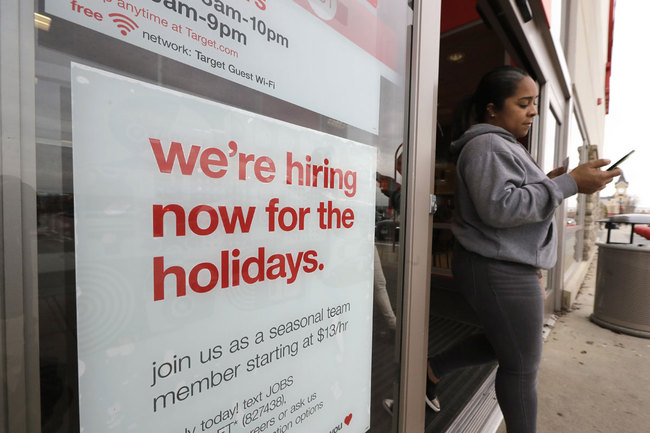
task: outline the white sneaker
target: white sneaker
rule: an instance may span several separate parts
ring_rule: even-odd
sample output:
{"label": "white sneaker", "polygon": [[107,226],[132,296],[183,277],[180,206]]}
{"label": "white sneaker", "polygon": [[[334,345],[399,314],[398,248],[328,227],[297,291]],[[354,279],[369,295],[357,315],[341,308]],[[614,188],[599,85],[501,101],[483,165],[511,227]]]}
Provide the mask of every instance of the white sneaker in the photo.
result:
{"label": "white sneaker", "polygon": [[436,385],[431,381],[427,379],[427,383],[425,397],[425,401],[428,406],[435,412],[439,412],[441,409],[440,403],[436,394],[437,383]]}

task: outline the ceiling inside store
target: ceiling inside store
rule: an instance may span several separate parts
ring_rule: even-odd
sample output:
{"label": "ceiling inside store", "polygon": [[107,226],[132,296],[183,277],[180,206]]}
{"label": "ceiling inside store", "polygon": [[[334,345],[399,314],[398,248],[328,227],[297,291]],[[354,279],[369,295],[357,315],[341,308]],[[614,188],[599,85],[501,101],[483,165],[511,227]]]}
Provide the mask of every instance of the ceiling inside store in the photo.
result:
{"label": "ceiling inside store", "polygon": [[473,93],[478,82],[483,74],[494,67],[505,64],[505,49],[494,32],[487,27],[482,21],[478,20],[466,25],[449,31],[441,35],[440,55],[438,119],[443,126],[451,124],[453,109],[464,97]]}

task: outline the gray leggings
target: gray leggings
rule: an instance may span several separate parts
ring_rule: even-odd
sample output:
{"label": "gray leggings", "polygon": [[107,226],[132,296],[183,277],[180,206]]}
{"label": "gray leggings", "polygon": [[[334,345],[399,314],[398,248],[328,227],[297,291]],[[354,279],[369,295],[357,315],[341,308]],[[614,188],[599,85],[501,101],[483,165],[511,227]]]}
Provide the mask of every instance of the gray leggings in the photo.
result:
{"label": "gray leggings", "polygon": [[543,295],[537,275],[537,270],[532,266],[486,258],[466,250],[457,243],[454,249],[453,275],[457,286],[474,310],[486,333],[476,335],[460,342],[444,352],[430,358],[430,364],[437,377],[441,378],[451,371],[463,367],[475,365],[497,360],[499,364],[496,379],[496,394],[509,433],[535,433],[537,408],[537,375],[542,353]]}

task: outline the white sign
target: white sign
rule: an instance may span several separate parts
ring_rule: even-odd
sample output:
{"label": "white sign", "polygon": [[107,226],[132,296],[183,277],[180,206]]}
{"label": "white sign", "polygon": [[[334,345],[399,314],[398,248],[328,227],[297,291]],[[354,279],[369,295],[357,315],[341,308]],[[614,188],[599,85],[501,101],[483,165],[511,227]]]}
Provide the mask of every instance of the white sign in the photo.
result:
{"label": "white sign", "polygon": [[73,143],[80,414],[82,432],[152,432],[364,432],[369,430],[375,166],[375,148],[81,65],[72,64]]}
{"label": "white sign", "polygon": [[329,8],[310,5],[321,1],[211,0],[194,1],[158,0],[139,1],[109,0],[45,0],[46,12],[131,44],[181,62],[376,134],[378,130],[380,81],[381,74],[394,81],[399,79],[396,71],[401,63],[394,54],[404,48],[394,46],[395,36],[361,0],[352,0],[347,7],[329,0]]}

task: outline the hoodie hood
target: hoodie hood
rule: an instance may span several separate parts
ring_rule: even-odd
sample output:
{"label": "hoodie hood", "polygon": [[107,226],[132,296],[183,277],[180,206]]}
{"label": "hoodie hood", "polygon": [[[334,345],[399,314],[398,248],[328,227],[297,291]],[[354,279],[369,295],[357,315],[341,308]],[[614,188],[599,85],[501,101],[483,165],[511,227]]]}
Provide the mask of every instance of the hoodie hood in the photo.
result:
{"label": "hoodie hood", "polygon": [[472,126],[466,131],[456,140],[452,142],[450,148],[452,153],[459,154],[462,149],[469,141],[478,136],[490,133],[496,134],[517,145],[518,142],[511,133],[500,127],[484,123],[480,123]]}

